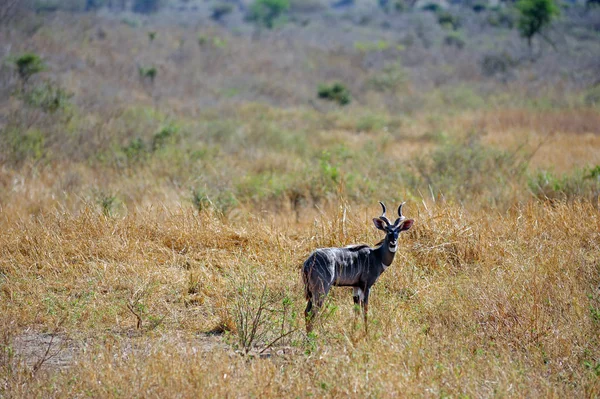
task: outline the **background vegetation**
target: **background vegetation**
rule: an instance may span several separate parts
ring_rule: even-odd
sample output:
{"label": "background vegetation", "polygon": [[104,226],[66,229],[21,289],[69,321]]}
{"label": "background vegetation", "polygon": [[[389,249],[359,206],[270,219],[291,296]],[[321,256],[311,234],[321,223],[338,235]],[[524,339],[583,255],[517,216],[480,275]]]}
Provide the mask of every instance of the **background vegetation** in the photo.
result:
{"label": "background vegetation", "polygon": [[[264,1],[0,1],[0,397],[260,396],[595,397],[600,395],[600,222],[598,197],[600,192],[600,9],[589,4],[542,2],[551,15],[530,37],[524,33],[524,18],[534,1],[517,3],[323,2],[316,0]],[[395,263],[376,284],[372,295],[370,337],[355,323],[348,289],[335,289],[315,335],[304,335],[304,299],[298,268],[314,248],[376,242],[381,238],[369,220],[379,214],[379,199],[391,206],[407,200],[406,214],[416,219],[415,227],[403,237]]]}

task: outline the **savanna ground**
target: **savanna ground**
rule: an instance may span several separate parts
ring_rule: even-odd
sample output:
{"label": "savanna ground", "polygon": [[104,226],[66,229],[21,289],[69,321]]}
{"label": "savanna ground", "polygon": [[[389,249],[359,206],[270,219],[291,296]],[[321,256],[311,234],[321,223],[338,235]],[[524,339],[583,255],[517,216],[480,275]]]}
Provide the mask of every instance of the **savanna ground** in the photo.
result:
{"label": "savanna ground", "polygon": [[[275,31],[256,31],[235,12],[219,24],[187,13],[143,17],[126,13],[28,15],[0,29],[0,166],[0,397],[407,397],[600,397],[600,118],[597,74],[600,50],[598,11],[566,10],[552,33],[557,49],[538,39],[530,50],[511,28],[483,25],[495,11],[464,14],[459,47],[431,13],[388,14],[361,10],[304,14]],[[379,199],[392,208],[406,200],[405,214],[417,222],[402,238],[394,264],[380,277],[371,295],[369,337],[355,317],[349,289],[334,289],[314,335],[304,334],[304,297],[299,271],[303,260],[317,247],[377,242],[381,237],[370,220],[380,214]],[[10,60],[27,51],[41,54],[47,69],[21,82]],[[352,103],[343,107],[316,98],[318,83],[343,82],[352,92]],[[141,72],[156,67],[154,78]]]}

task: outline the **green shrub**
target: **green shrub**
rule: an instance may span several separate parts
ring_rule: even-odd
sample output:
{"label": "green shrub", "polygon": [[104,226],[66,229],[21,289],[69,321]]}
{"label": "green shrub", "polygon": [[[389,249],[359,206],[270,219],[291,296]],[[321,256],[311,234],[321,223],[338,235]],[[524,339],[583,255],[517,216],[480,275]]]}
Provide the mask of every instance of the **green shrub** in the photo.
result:
{"label": "green shrub", "polygon": [[220,21],[223,17],[231,13],[234,9],[232,4],[227,3],[223,2],[221,2],[214,4],[211,8],[211,18],[216,21]]}
{"label": "green shrub", "polygon": [[149,14],[157,12],[162,6],[163,0],[134,0],[132,10],[137,13]]}
{"label": "green shrub", "polygon": [[484,11],[487,9],[487,5],[486,3],[481,1],[476,1],[471,7],[474,12],[479,13]]}
{"label": "green shrub", "polygon": [[46,66],[42,59],[37,55],[33,53],[25,53],[13,59],[12,62],[16,67],[20,78],[23,84],[26,84],[31,77],[36,74],[45,70]]}
{"label": "green shrub", "polygon": [[151,31],[149,32],[148,33],[148,37],[150,42],[152,43],[155,39],[157,35],[157,32],[155,31]]}
{"label": "green shrub", "polygon": [[152,146],[151,144],[152,151],[156,151],[161,149],[165,147],[169,143],[173,142],[178,132],[178,128],[172,125],[170,125],[162,128],[153,136],[152,141]]}
{"label": "green shrub", "polygon": [[51,113],[58,111],[66,111],[71,105],[70,100],[73,96],[73,94],[66,91],[57,85],[47,81],[40,85],[36,86],[29,90],[22,93],[21,97],[26,104],[31,107],[39,108],[46,112]]}
{"label": "green shrub", "polygon": [[32,129],[25,131],[15,128],[10,128],[0,132],[0,141],[1,147],[5,153],[6,158],[13,163],[18,163],[29,159],[35,161],[41,160],[44,155],[45,141],[45,137],[43,133],[36,129]]}
{"label": "green shrub", "polygon": [[145,142],[141,138],[137,137],[129,142],[126,146],[122,147],[122,150],[126,157],[129,162],[138,162],[143,160],[147,158],[148,153]]}
{"label": "green shrub", "polygon": [[420,187],[414,188],[426,191],[430,190],[436,194],[462,201],[475,197],[482,196],[493,202],[501,201],[509,195],[510,184],[518,183],[526,168],[526,163],[514,154],[505,151],[484,146],[476,136],[472,136],[463,141],[452,141],[444,144],[426,156],[419,157],[414,160],[413,165],[416,171],[417,181]]}
{"label": "green shrub", "polygon": [[138,67],[138,69],[139,75],[142,81],[150,81],[150,83],[154,83],[155,78],[157,75],[157,71],[156,67],[152,66],[153,67]]}
{"label": "green shrub", "polygon": [[464,48],[465,44],[466,44],[464,39],[462,33],[454,31],[453,32],[449,32],[444,38],[444,45],[454,47],[460,49]]}
{"label": "green shrub", "polygon": [[584,101],[586,105],[591,106],[600,106],[600,85],[598,85],[586,91],[584,98]]}
{"label": "green shrub", "polygon": [[429,4],[425,4],[421,9],[424,11],[428,11],[436,13],[442,10],[441,6],[439,4],[435,3],[427,3]]}
{"label": "green shrub", "polygon": [[260,26],[270,29],[274,28],[278,23],[282,23],[284,20],[286,15],[290,8],[289,0],[255,0],[252,4],[247,18]]}
{"label": "green shrub", "polygon": [[462,23],[460,17],[456,16],[449,12],[444,10],[440,10],[436,13],[437,15],[437,19],[439,24],[443,27],[450,28],[456,30],[461,27]]}
{"label": "green shrub", "polygon": [[407,80],[407,75],[406,71],[399,62],[394,64],[385,66],[381,72],[374,75],[369,79],[369,85],[374,89],[381,92],[389,91],[393,92],[405,84]]}
{"label": "green shrub", "polygon": [[318,85],[318,98],[324,99],[336,102],[340,105],[348,105],[351,101],[351,95],[348,89],[341,83],[337,82],[330,85],[322,84]]}
{"label": "green shrub", "polygon": [[543,170],[539,171],[534,175],[529,178],[528,185],[530,190],[535,197],[539,199],[552,201],[559,200],[587,199],[592,200],[597,200],[600,193],[600,164],[592,168],[588,168],[576,170],[570,174],[566,174],[559,176],[549,171]]}
{"label": "green shrub", "polygon": [[494,10],[488,15],[487,20],[488,24],[494,27],[512,29],[514,26],[516,18],[515,14],[513,10],[508,8],[499,8]]}

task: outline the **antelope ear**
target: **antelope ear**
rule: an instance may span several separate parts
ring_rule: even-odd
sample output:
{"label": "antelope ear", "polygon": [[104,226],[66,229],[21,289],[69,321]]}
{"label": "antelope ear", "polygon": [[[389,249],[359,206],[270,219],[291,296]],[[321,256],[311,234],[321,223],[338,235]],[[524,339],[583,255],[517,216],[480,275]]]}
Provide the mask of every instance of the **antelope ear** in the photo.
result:
{"label": "antelope ear", "polygon": [[385,223],[382,219],[378,218],[374,218],[373,221],[377,229],[385,231]]}
{"label": "antelope ear", "polygon": [[414,222],[414,220],[412,219],[408,219],[403,222],[400,228],[400,232],[401,231],[409,230],[412,226]]}

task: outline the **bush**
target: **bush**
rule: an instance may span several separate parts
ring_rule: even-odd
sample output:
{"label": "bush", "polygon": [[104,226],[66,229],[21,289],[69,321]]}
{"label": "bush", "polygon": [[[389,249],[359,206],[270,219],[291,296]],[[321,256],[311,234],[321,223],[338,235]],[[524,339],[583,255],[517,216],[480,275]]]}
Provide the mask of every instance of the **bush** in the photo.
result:
{"label": "bush", "polygon": [[459,49],[462,49],[465,45],[465,41],[462,34],[459,32],[450,32],[445,36],[444,40],[444,44],[447,46],[453,46]]}
{"label": "bush", "polygon": [[12,162],[17,163],[30,159],[36,161],[41,159],[44,155],[45,141],[45,137],[43,133],[36,129],[32,129],[24,131],[15,128],[3,130],[0,135],[0,144],[8,160]]}
{"label": "bush", "polygon": [[284,22],[285,15],[290,8],[289,0],[255,0],[251,6],[248,16],[248,20],[253,21],[259,25],[271,29],[278,23]]}
{"label": "bush", "polygon": [[593,200],[597,200],[600,193],[600,164],[592,168],[582,169],[574,171],[572,174],[566,174],[562,176],[558,176],[549,171],[542,170],[537,172],[534,176],[530,177],[528,183],[529,188],[534,196],[539,199],[552,201],[561,200],[586,199]]}
{"label": "bush", "polygon": [[472,7],[471,7],[474,12],[479,13],[485,11],[487,8],[487,4],[484,2],[482,2],[478,1],[473,4]]}
{"label": "bush", "polygon": [[499,28],[503,28],[512,29],[514,26],[516,17],[512,9],[500,8],[498,9],[494,9],[492,13],[487,17],[487,21],[491,26]]}
{"label": "bush", "polygon": [[12,62],[16,66],[19,77],[24,85],[33,75],[45,70],[46,66],[42,59],[37,55],[33,53],[25,53],[20,56],[16,57]]}
{"label": "bush", "polygon": [[340,105],[348,105],[351,101],[351,95],[348,89],[342,84],[338,82],[336,82],[330,85],[322,84],[318,86],[318,97],[327,100],[336,102]]}
{"label": "bush", "polygon": [[450,28],[456,30],[460,27],[462,23],[460,17],[454,15],[449,12],[444,10],[439,10],[437,14],[438,23],[443,27]]}
{"label": "bush", "polygon": [[382,72],[376,74],[369,79],[369,85],[374,89],[381,92],[389,91],[393,92],[405,84],[407,80],[407,73],[400,63],[385,66]]}
{"label": "bush", "polygon": [[70,105],[70,100],[73,96],[73,94],[66,91],[59,86],[50,82],[44,82],[44,83],[31,89],[31,90],[25,92],[20,96],[28,106],[39,108],[48,113],[53,113],[60,110],[64,111],[68,109]]}
{"label": "bush", "polygon": [[132,10],[137,13],[149,14],[157,12],[162,6],[162,0],[134,0]]}
{"label": "bush", "polygon": [[154,83],[155,78],[157,74],[157,70],[156,67],[138,67],[138,69],[139,75],[143,82],[144,81],[150,81],[150,83]]}
{"label": "bush", "polygon": [[223,17],[229,14],[233,11],[233,7],[231,4],[223,2],[219,2],[212,6],[211,11],[211,18],[216,21],[220,21]]}
{"label": "bush", "polygon": [[585,104],[589,106],[600,106],[600,85],[598,85],[588,90],[585,95],[584,100]]}
{"label": "bush", "polygon": [[413,164],[417,172],[417,180],[421,186],[415,188],[425,190],[429,189],[437,194],[453,198],[462,201],[482,195],[492,202],[500,201],[511,193],[506,192],[511,183],[519,183],[519,178],[525,171],[526,163],[512,153],[487,147],[481,144],[477,137],[473,136],[464,141],[450,142],[446,143],[425,157],[418,157]]}

